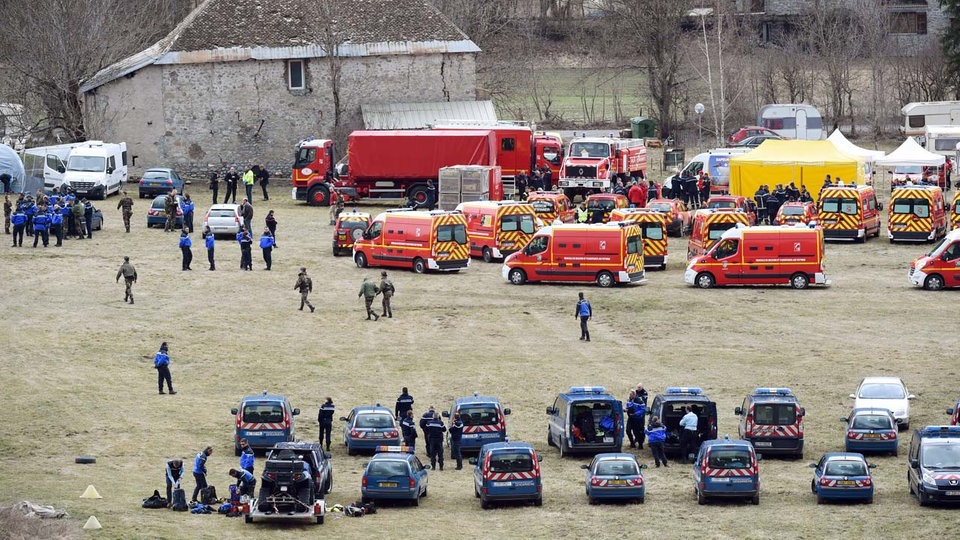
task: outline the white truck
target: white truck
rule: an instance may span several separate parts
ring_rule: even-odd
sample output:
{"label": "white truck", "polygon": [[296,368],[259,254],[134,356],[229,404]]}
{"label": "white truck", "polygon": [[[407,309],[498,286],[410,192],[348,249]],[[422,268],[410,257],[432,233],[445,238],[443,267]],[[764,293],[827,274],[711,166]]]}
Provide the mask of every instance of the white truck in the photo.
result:
{"label": "white truck", "polygon": [[71,149],[68,156],[61,186],[70,189],[77,194],[89,198],[97,198],[104,199],[111,194],[120,192],[127,179],[127,152],[126,143],[105,143],[101,141],[88,141]]}

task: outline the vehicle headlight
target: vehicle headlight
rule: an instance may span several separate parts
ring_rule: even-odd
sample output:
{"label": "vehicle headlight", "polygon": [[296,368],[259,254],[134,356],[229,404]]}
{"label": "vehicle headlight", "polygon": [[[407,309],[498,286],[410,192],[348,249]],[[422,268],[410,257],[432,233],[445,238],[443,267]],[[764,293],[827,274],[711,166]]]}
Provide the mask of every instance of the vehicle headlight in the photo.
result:
{"label": "vehicle headlight", "polygon": [[915,269],[917,270],[921,270],[925,265],[926,264],[922,261],[917,261],[915,264]]}
{"label": "vehicle headlight", "polygon": [[936,486],[936,482],[932,475],[931,476],[928,472],[924,471],[922,474],[922,483],[932,485]]}

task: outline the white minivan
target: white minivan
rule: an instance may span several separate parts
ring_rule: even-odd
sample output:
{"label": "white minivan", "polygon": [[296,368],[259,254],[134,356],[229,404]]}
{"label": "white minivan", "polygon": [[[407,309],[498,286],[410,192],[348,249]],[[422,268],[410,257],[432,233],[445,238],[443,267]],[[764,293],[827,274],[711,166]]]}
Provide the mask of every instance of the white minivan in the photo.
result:
{"label": "white minivan", "polygon": [[125,143],[105,143],[101,141],[89,141],[70,150],[66,165],[66,169],[63,176],[63,183],[64,189],[68,187],[78,195],[88,198],[97,198],[104,199],[112,193],[119,193],[127,179],[127,151]]}

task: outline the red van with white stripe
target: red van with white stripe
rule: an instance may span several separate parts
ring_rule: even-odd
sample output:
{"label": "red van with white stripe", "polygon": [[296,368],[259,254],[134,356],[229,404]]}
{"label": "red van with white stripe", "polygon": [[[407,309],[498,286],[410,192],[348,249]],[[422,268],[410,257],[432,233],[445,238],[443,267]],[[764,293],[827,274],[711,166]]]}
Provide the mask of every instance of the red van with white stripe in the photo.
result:
{"label": "red van with white stripe", "polygon": [[789,388],[757,388],[744,399],[742,406],[736,408],[734,412],[739,418],[739,435],[741,439],[751,442],[756,449],[764,454],[788,455],[797,458],[802,458],[803,453],[804,431],[803,419],[805,411]]}

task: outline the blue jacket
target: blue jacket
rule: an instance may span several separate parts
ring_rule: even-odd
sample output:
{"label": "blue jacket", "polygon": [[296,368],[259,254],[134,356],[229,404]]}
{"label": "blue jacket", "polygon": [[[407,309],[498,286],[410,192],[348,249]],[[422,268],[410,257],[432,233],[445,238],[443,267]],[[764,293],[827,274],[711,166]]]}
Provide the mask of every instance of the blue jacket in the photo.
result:
{"label": "blue jacket", "polygon": [[205,236],[205,247],[209,250],[214,249],[215,244],[215,240],[214,235],[211,233]]}
{"label": "blue jacket", "polygon": [[449,429],[450,439],[451,442],[459,443],[461,441],[464,427],[462,421],[458,419],[452,423]]}
{"label": "blue jacket", "polygon": [[192,246],[192,242],[189,236],[181,236],[179,242],[179,247],[183,248],[184,247],[190,248]]}
{"label": "blue jacket", "polygon": [[206,464],[207,456],[205,451],[200,451],[197,455],[195,459],[193,471],[194,474],[206,474]]}
{"label": "blue jacket", "polygon": [[27,220],[27,216],[20,210],[11,215],[11,222],[14,226],[21,225],[25,224]]}
{"label": "blue jacket", "polygon": [[255,456],[253,450],[248,446],[243,449],[240,458],[239,463],[241,468],[245,470],[253,468]]}
{"label": "blue jacket", "polygon": [[266,249],[274,247],[274,241],[273,237],[267,234],[263,234],[260,239],[260,249]]}
{"label": "blue jacket", "polygon": [[44,213],[38,213],[33,220],[33,227],[34,231],[42,231],[46,230],[49,223],[49,218],[48,214]]}
{"label": "blue jacket", "polygon": [[661,443],[665,442],[666,436],[666,428],[661,424],[651,424],[651,426],[645,429],[645,433],[648,439],[648,443]]}
{"label": "blue jacket", "polygon": [[154,361],[155,368],[163,366],[169,366],[169,358],[168,354],[164,351],[160,351],[156,353]]}
{"label": "blue jacket", "polygon": [[62,207],[60,213],[65,218],[70,218],[68,217],[72,215],[72,207],[69,205]]}
{"label": "blue jacket", "polygon": [[584,299],[585,300],[579,300],[576,305],[576,315],[583,317],[588,317],[592,316],[592,312],[591,307],[588,301]]}
{"label": "blue jacket", "polygon": [[28,217],[32,216],[37,213],[38,208],[37,208],[35,204],[29,203],[24,205],[24,212]]}
{"label": "blue jacket", "polygon": [[50,215],[50,221],[51,225],[56,226],[61,226],[63,222],[63,217],[61,213],[55,212]]}
{"label": "blue jacket", "polygon": [[244,487],[251,486],[256,484],[256,480],[253,474],[248,471],[242,469],[238,471],[239,475],[237,480],[237,484]]}
{"label": "blue jacket", "polygon": [[181,210],[184,215],[195,210],[195,204],[191,201],[185,200],[187,199],[182,199],[180,203]]}
{"label": "blue jacket", "polygon": [[641,420],[645,417],[646,413],[646,407],[643,403],[638,404],[634,402],[628,402],[626,406],[626,411],[628,416],[633,419],[637,420]]}

